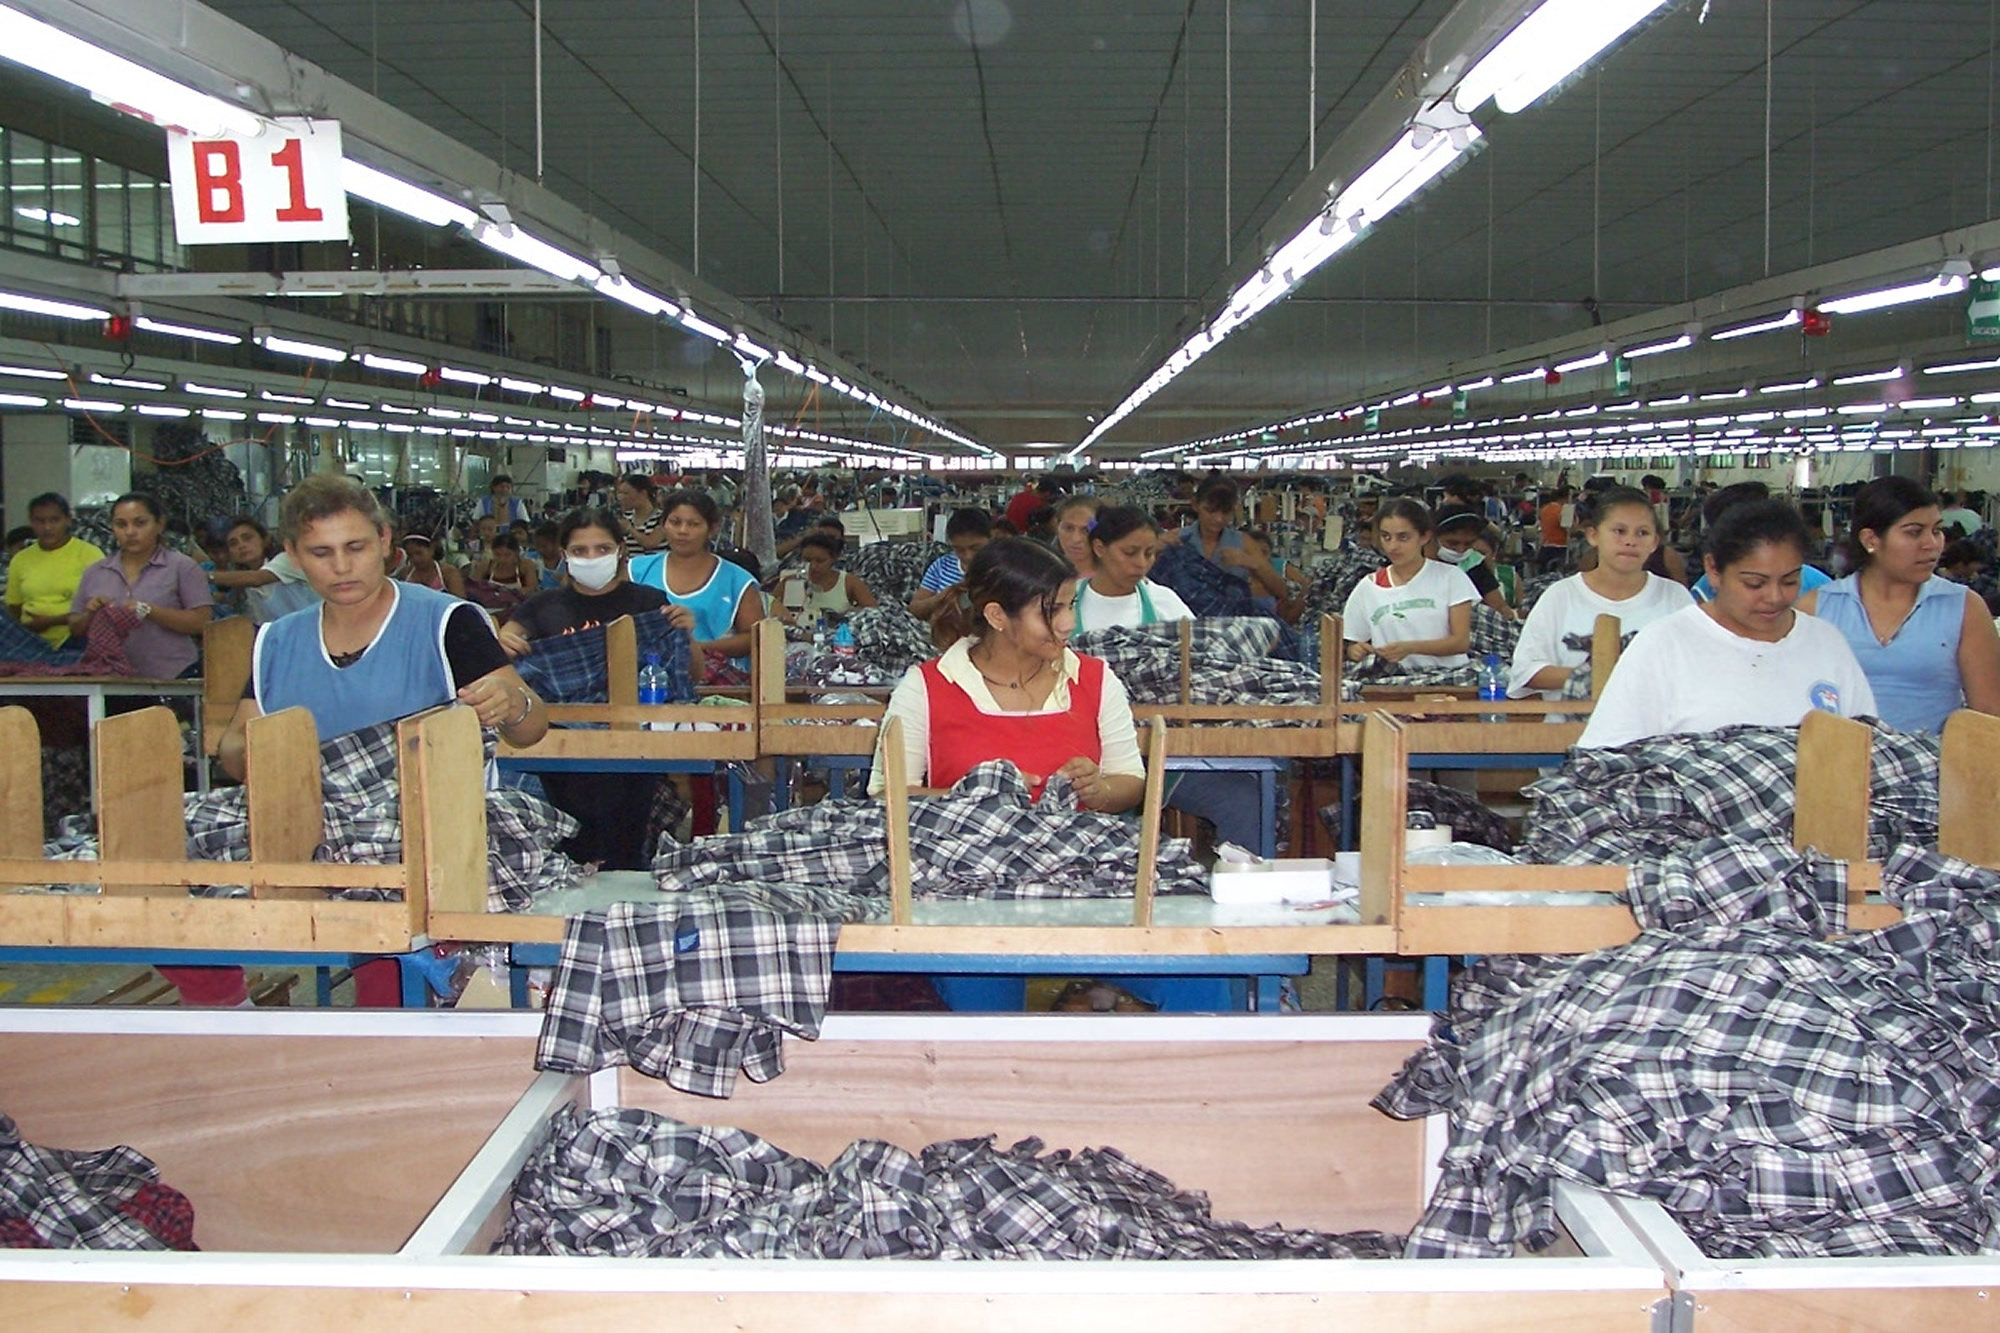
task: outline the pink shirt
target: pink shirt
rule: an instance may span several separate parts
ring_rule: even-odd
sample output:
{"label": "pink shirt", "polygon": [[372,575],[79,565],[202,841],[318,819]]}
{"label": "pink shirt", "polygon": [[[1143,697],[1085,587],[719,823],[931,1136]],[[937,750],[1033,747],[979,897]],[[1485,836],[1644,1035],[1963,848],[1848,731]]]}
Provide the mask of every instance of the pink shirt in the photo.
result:
{"label": "pink shirt", "polygon": [[[135,581],[127,582],[122,565],[122,553],[115,552],[84,570],[72,606],[72,613],[82,612],[92,597],[103,596],[115,602],[135,600],[170,609],[193,609],[212,605],[212,595],[207,577],[193,559],[162,546],[157,548]],[[125,653],[137,678],[170,679],[178,677],[199,660],[200,648],[198,637],[178,634],[150,620],[141,623],[125,641]]]}

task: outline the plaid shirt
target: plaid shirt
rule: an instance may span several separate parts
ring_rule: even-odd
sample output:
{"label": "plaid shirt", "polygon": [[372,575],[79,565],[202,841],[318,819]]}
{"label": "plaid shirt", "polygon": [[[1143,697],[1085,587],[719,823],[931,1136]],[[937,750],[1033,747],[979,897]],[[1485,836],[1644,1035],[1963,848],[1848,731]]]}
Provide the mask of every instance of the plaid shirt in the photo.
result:
{"label": "plaid shirt", "polygon": [[[603,703],[608,701],[606,630],[601,625],[579,631],[549,636],[532,641],[529,652],[514,663],[525,682],[547,702],[567,704]],[[658,653],[668,676],[668,700],[674,702],[692,701],[695,697],[690,677],[690,642],[688,634],[671,626],[663,614],[634,616],[638,658],[642,663],[647,653]]]}
{"label": "plaid shirt", "polygon": [[[396,723],[392,720],[328,739],[320,744],[324,834],[313,859],[322,863],[391,864],[402,858],[400,792],[397,776]],[[576,821],[538,797],[513,787],[486,791],[488,850],[487,910],[496,912],[525,910],[535,893],[571,887],[584,871],[555,847],[576,832]],[[186,795],[187,855],[197,861],[248,861],[247,792],[240,786]],[[61,835],[44,849],[50,859],[94,859],[98,853],[89,814],[62,820]],[[362,900],[401,899],[398,890],[352,889],[333,892],[332,897]],[[240,885],[193,889],[198,896],[240,896],[247,891]],[[493,735],[486,734],[486,759],[493,757]]]}
{"label": "plaid shirt", "polygon": [[910,614],[904,604],[885,602],[877,607],[852,609],[844,620],[855,636],[856,656],[861,662],[894,679],[899,679],[910,667],[938,655],[929,625]]}
{"label": "plaid shirt", "polygon": [[[2000,1189],[2000,1059],[1994,1014],[2000,1006],[2000,873],[1906,846],[1884,862],[1885,893],[1907,910],[1901,923],[1860,936],[1821,940],[1818,922],[1785,910],[1794,900],[1785,889],[1770,890],[1771,916],[1746,923],[1710,918],[1672,932],[1651,929],[1631,944],[1570,960],[1487,959],[1467,971],[1431,1043],[1377,1100],[1379,1108],[1405,1118],[1447,1109],[1454,1125],[1440,1185],[1407,1247],[1409,1256],[1496,1256],[1553,1238],[1551,1183],[1563,1179],[1660,1201],[1713,1257],[1989,1253],[2000,1245],[1990,1201]],[[1746,855],[1734,897],[1746,897],[1773,869]]]}
{"label": "plaid shirt", "polygon": [[[1216,705],[1236,704],[1248,699],[1270,705],[1316,705],[1319,701],[1319,676],[1316,667],[1274,658],[1271,653],[1284,647],[1281,622],[1259,616],[1196,620],[1191,631],[1189,685],[1193,703]],[[1079,652],[1103,658],[1136,702],[1163,704],[1180,702],[1179,624],[1161,623],[1136,627],[1113,627],[1081,635],[1071,645]]]}
{"label": "plaid shirt", "polygon": [[844,568],[861,579],[884,605],[906,605],[918,590],[924,573],[937,558],[951,552],[945,543],[926,541],[881,541],[867,544],[843,561]]}
{"label": "plaid shirt", "polygon": [[[933,897],[994,899],[1131,896],[1136,878],[1139,832],[1135,823],[1121,816],[1077,810],[1066,780],[1052,777],[1040,803],[1032,801],[1019,772],[1011,763],[995,761],[975,766],[948,794],[909,802],[914,891]],[[866,898],[878,913],[887,907],[886,804],[872,800],[822,801],[751,821],[744,832],[663,848],[653,867],[665,891],[748,882],[806,887],[825,886]],[[1207,879],[1185,840],[1162,839],[1158,861],[1158,893],[1206,893]]]}
{"label": "plaid shirt", "polygon": [[159,1182],[155,1163],[128,1146],[88,1152],[44,1148],[23,1142],[13,1121],[0,1113],[0,1248],[40,1248],[120,1250],[193,1250],[193,1210],[185,1196]]}
{"label": "plaid shirt", "polygon": [[837,895],[792,892],[783,885],[732,884],[725,890],[675,894],[665,903],[627,903],[570,919],[546,1010],[536,1058],[537,1068],[575,1073],[625,1064],[683,1091],[714,1097],[730,1096],[738,1070],[764,1082],[783,1072],[782,1033],[816,1039],[826,1000],[841,916],[850,906]]}
{"label": "plaid shirt", "polygon": [[792,1155],[741,1129],[691,1126],[640,1110],[581,1111],[571,1107],[552,1120],[550,1134],[514,1181],[512,1213],[496,1250],[501,1253],[702,1258],[1168,1260],[1173,1259],[1392,1258],[1399,1239],[1370,1231],[1340,1236],[1215,1220],[1205,1194],[1180,1192],[1170,1180],[1109,1148],[1045,1153],[1032,1137],[1001,1150],[990,1137],[934,1143],[917,1155],[881,1140],[858,1140],[826,1166]]}

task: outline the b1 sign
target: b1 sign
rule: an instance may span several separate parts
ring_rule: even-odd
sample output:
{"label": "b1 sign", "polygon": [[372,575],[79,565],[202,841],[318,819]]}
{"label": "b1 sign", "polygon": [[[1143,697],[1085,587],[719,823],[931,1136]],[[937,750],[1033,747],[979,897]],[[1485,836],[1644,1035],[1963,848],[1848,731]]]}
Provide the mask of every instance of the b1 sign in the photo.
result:
{"label": "b1 sign", "polygon": [[338,121],[291,119],[277,121],[256,137],[193,137],[169,131],[169,163],[177,239],[181,245],[348,239],[349,226],[341,164],[342,152]]}

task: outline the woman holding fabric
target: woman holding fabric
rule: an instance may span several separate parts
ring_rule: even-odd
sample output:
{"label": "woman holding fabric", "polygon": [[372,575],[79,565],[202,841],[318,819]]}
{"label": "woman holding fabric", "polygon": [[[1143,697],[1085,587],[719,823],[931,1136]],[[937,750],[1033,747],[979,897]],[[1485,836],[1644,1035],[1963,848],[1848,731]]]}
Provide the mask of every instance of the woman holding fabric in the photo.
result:
{"label": "woman holding fabric", "polygon": [[1435,526],[1427,507],[1412,498],[1383,500],[1376,513],[1376,545],[1389,564],[1355,585],[1343,609],[1347,660],[1359,663],[1371,655],[1410,668],[1454,668],[1466,665],[1471,641],[1471,607],[1480,597],[1467,576],[1451,564],[1429,559],[1425,552]]}
{"label": "woman holding fabric", "polygon": [[743,567],[716,555],[708,546],[720,523],[720,510],[705,491],[686,489],[669,493],[659,504],[668,552],[633,558],[629,570],[632,581],[661,589],[672,603],[691,612],[697,677],[703,676],[703,657],[711,670],[727,666],[746,673],[754,627],[764,608],[755,578]]}
{"label": "woman holding fabric", "polygon": [[[536,641],[599,627],[621,617],[663,613],[676,627],[692,632],[694,612],[671,604],[663,591],[629,581],[618,515],[605,509],[587,508],[571,512],[558,527],[558,541],[569,579],[568,586],[539,593],[521,605],[498,634],[499,644],[511,660],[532,654]],[[659,777],[653,774],[540,771],[536,774],[550,802],[579,820],[579,831],[562,849],[578,862],[594,862],[606,869],[646,870],[649,864],[645,835]]]}
{"label": "woman holding fabric", "polygon": [[1980,596],[1935,572],[1946,543],[1946,527],[1937,498],[1909,478],[1890,476],[1870,481],[1854,494],[1850,567],[1857,571],[1799,599],[1798,609],[1838,629],[1869,679],[1883,719],[1903,731],[1941,732],[1945,719],[1960,706],[2000,714],[2000,638]]}
{"label": "woman holding fabric", "polygon": [[1078,581],[1072,606],[1075,634],[1114,627],[1136,626],[1193,619],[1193,613],[1176,593],[1146,577],[1157,559],[1161,536],[1155,522],[1142,510],[1128,505],[1099,510],[1089,537],[1094,572]]}
{"label": "woman holding fabric", "polygon": [[120,550],[86,569],[77,586],[69,619],[70,634],[83,638],[97,612],[110,604],[122,605],[143,621],[124,641],[124,651],[135,677],[169,679],[199,674],[201,634],[211,619],[213,598],[207,577],[195,561],[164,546],[165,520],[159,502],[148,494],[132,493],[119,497],[112,506],[112,532]]}
{"label": "woman holding fabric", "polygon": [[1578,745],[1587,748],[1618,746],[1660,735],[1709,732],[1733,725],[1794,726],[1815,709],[1849,717],[1875,714],[1876,703],[1870,683],[1838,628],[1795,610],[1809,538],[1800,514],[1782,501],[1761,498],[1736,505],[1719,514],[1709,530],[1704,566],[1714,597],[1653,622],[1632,641],[1596,704]]}

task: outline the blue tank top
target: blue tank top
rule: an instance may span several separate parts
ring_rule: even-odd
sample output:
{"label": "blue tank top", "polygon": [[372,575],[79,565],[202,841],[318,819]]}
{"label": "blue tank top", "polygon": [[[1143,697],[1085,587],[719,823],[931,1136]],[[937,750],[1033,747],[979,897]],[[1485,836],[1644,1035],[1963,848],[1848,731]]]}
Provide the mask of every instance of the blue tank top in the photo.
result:
{"label": "blue tank top", "polygon": [[452,700],[456,695],[444,646],[445,621],[453,609],[468,603],[414,584],[391,582],[397,599],[373,643],[353,665],[336,668],[324,649],[320,626],[321,606],[288,614],[265,627],[256,640],[253,656],[255,695],[262,712],[273,713],[290,706],[303,706],[311,712],[321,741],[381,722],[397,719]]}
{"label": "blue tank top", "polygon": [[1915,607],[1887,646],[1878,641],[1862,603],[1856,576],[1850,575],[1818,590],[1817,616],[1839,630],[1849,643],[1875,694],[1879,716],[1900,730],[1940,732],[1948,715],[1965,704],[1957,656],[1963,622],[1966,588],[1935,575],[1920,586]]}

